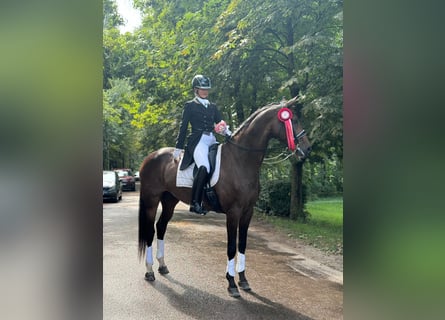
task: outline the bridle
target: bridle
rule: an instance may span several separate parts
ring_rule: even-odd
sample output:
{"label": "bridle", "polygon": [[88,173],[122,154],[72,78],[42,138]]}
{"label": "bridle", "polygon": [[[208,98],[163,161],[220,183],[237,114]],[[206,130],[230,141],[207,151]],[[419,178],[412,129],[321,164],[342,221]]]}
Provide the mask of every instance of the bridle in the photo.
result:
{"label": "bridle", "polygon": [[[304,129],[302,129],[295,137],[297,140],[298,141],[306,135],[306,133]],[[306,155],[302,149],[298,146],[298,143],[297,146],[296,152],[298,152],[299,156],[304,157],[306,157]]]}

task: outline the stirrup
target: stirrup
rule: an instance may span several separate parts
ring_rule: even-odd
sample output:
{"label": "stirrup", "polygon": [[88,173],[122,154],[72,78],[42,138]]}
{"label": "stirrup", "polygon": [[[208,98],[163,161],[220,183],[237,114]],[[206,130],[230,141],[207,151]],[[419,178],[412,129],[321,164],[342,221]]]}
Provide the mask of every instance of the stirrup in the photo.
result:
{"label": "stirrup", "polygon": [[189,211],[192,212],[203,215],[206,215],[207,213],[207,211],[197,202],[193,202],[191,206]]}

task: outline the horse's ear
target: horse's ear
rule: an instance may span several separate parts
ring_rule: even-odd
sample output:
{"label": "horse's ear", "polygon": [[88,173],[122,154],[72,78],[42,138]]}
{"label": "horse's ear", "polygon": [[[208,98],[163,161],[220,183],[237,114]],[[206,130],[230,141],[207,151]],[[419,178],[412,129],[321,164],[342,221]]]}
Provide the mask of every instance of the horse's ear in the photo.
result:
{"label": "horse's ear", "polygon": [[299,98],[298,94],[296,97],[295,95],[295,97],[291,99],[286,102],[285,107],[288,107],[289,108],[294,105]]}
{"label": "horse's ear", "polygon": [[301,116],[301,109],[302,107],[301,102],[301,98],[303,98],[299,95],[298,95],[293,98],[289,100],[285,103],[285,106],[291,110],[293,110],[292,111],[298,120]]}

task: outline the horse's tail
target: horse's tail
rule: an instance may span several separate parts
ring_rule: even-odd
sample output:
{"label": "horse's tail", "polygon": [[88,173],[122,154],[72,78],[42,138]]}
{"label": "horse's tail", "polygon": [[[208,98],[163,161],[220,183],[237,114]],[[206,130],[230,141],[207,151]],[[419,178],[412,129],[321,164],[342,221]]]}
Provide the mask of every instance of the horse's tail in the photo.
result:
{"label": "horse's tail", "polygon": [[159,200],[158,196],[160,196],[164,187],[159,185],[163,179],[159,177],[165,169],[165,162],[172,159],[173,148],[164,148],[150,153],[145,159],[140,168],[140,178],[141,178],[139,202],[139,215],[138,220],[139,224],[138,239],[138,247],[139,259],[143,258],[145,254],[145,250],[147,246],[151,246],[154,235],[154,221],[156,217],[156,211]]}
{"label": "horse's tail", "polygon": [[148,243],[148,221],[146,212],[146,208],[141,195],[140,197],[139,202],[139,224],[138,249],[139,259],[143,258],[145,254],[145,250],[146,246]]}

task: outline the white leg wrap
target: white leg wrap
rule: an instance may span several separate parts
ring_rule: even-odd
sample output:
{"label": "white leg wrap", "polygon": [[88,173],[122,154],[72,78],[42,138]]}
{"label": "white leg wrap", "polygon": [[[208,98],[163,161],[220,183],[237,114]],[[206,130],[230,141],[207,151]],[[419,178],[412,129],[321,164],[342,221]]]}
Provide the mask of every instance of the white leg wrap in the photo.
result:
{"label": "white leg wrap", "polygon": [[229,260],[227,264],[227,272],[228,272],[230,276],[234,277],[235,275],[235,259],[231,259],[233,260]]}
{"label": "white leg wrap", "polygon": [[145,264],[146,266],[146,271],[150,273],[151,272],[153,272],[153,268],[152,265],[151,265],[146,262]]}
{"label": "white leg wrap", "polygon": [[157,253],[156,258],[159,259],[163,257],[164,257],[164,240],[161,240],[157,239]]}
{"label": "white leg wrap", "polygon": [[146,264],[149,265],[153,265],[153,261],[152,246],[146,248]]}
{"label": "white leg wrap", "polygon": [[165,262],[163,257],[159,258],[157,258],[159,263],[160,268],[161,266],[165,266]]}
{"label": "white leg wrap", "polygon": [[241,253],[238,252],[237,262],[236,269],[236,270],[238,273],[244,271],[245,269],[245,255]]}

